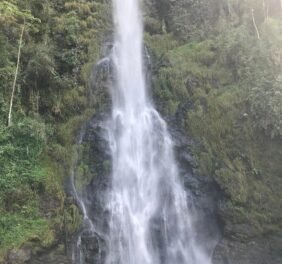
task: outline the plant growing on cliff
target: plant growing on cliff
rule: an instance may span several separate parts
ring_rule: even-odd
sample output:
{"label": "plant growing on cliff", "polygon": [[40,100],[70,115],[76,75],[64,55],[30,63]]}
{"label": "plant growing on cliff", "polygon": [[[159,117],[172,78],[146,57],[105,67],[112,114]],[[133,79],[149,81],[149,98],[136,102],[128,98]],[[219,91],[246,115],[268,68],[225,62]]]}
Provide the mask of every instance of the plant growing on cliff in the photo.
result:
{"label": "plant growing on cliff", "polygon": [[[205,176],[212,176],[216,181],[225,195],[224,205],[221,212],[228,230],[236,233],[236,239],[247,239],[254,235],[265,234],[268,230],[281,228],[280,222],[281,215],[277,210],[277,205],[282,206],[279,197],[281,182],[281,141],[281,75],[281,10],[280,1],[257,1],[253,0],[241,1],[196,1],[179,1],[175,3],[167,2],[170,8],[163,11],[162,17],[169,25],[172,46],[167,45],[167,49],[163,48],[166,38],[165,34],[150,32],[147,42],[157,62],[153,78],[157,105],[164,114],[176,114],[176,119],[199,144],[194,149],[198,160],[200,173]],[[207,15],[200,21],[190,19],[195,15],[183,7],[186,5],[198,5],[198,12]],[[240,229],[240,223],[254,225],[254,233],[243,234]],[[183,16],[176,16],[174,12],[187,13]],[[218,12],[218,19],[214,19],[213,12]],[[214,4],[212,8],[206,10],[206,6]],[[206,26],[212,24],[213,28]],[[189,44],[185,39],[190,39]]]}
{"label": "plant growing on cliff", "polygon": [[[12,88],[10,102],[8,117],[8,126],[10,126],[12,121],[12,111],[15,92],[17,81],[20,62],[21,56],[22,46],[23,42],[24,32],[28,27],[32,25],[33,22],[40,22],[40,20],[35,18],[31,13],[29,10],[20,10],[15,4],[5,1],[3,1],[0,5],[0,13],[2,17],[3,21],[3,23],[11,23],[16,27],[21,27],[19,39],[19,43],[18,47],[17,58],[16,66]],[[8,21],[5,20],[7,19]]]}

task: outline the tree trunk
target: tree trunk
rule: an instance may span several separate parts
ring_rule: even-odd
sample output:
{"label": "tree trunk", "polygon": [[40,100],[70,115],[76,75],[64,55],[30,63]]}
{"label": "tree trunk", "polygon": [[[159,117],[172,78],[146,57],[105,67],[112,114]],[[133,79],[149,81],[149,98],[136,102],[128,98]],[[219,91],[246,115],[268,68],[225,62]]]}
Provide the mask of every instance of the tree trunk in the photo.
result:
{"label": "tree trunk", "polygon": [[266,18],[268,21],[269,15],[269,2],[267,2],[266,13]]}
{"label": "tree trunk", "polygon": [[254,13],[254,9],[251,9],[253,24],[256,31],[257,37],[259,40],[260,38],[260,34],[256,23]]}
{"label": "tree trunk", "polygon": [[[263,7],[263,11],[265,20],[266,19],[266,15],[267,17],[266,12],[266,5],[265,0],[263,0],[263,5],[262,3]],[[282,1],[282,0],[281,0],[281,1]]]}
{"label": "tree trunk", "polygon": [[18,53],[17,58],[17,62],[15,74],[12,88],[12,92],[10,102],[9,112],[8,117],[8,126],[10,126],[12,121],[12,110],[14,98],[15,91],[16,87],[17,79],[19,68],[21,53],[23,38],[25,27],[25,19],[22,28],[19,43]]}

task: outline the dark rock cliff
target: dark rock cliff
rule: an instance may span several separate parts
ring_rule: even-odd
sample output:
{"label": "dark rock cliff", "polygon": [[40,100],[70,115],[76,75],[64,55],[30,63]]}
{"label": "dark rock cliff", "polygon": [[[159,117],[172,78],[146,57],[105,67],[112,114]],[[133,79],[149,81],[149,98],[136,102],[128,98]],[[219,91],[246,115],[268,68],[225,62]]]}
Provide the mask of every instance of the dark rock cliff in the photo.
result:
{"label": "dark rock cliff", "polygon": [[[105,138],[106,131],[104,127],[106,118],[105,114],[98,114],[91,119],[86,127],[85,134],[81,142],[81,146],[86,146],[83,151],[80,161],[88,169],[88,181],[84,182],[83,192],[83,199],[90,217],[100,234],[92,234],[86,231],[82,231],[81,236],[81,246],[83,253],[85,263],[104,263],[104,258],[106,249],[103,241],[107,235],[107,230],[108,214],[105,203],[107,194],[109,193],[111,183],[109,166],[110,164],[110,158],[107,150],[108,148]],[[220,236],[220,228],[218,220],[217,209],[218,201],[219,197],[217,184],[210,178],[200,176],[195,173],[197,166],[192,155],[191,150],[194,143],[179,130],[175,129],[171,131],[175,144],[175,151],[180,170],[180,176],[187,190],[187,203],[193,206],[194,216],[197,217],[195,229],[197,229],[198,239],[206,250],[211,253]],[[76,176],[81,178],[81,175]],[[82,180],[78,178],[77,181]]]}

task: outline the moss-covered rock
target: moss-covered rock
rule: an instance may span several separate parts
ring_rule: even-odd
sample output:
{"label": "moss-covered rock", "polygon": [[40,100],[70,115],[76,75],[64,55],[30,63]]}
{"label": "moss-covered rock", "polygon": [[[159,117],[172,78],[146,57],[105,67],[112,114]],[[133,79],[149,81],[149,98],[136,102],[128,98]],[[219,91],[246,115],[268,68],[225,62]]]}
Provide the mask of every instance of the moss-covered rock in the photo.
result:
{"label": "moss-covered rock", "polygon": [[[227,5],[219,1],[163,1],[156,4],[160,21],[165,20],[166,32],[151,33],[146,38],[146,42],[153,55],[153,82],[154,94],[158,109],[166,116],[177,121],[180,127],[184,127],[187,133],[198,142],[193,149],[198,161],[200,174],[215,179],[223,196],[219,205],[219,213],[223,226],[223,239],[219,244],[217,254],[221,255],[221,263],[252,263],[252,256],[256,255],[256,263],[274,263],[281,258],[281,246],[274,246],[277,238],[281,237],[281,213],[279,209],[282,205],[279,195],[281,191],[281,177],[282,141],[277,128],[280,127],[281,114],[277,120],[277,115],[281,110],[279,82],[282,63],[272,57],[280,50],[277,45],[281,36],[276,30],[281,21],[272,7],[277,4],[272,2],[268,20],[263,17],[261,7],[253,1],[241,2],[230,1]],[[255,7],[254,15],[261,34],[259,41],[245,4]],[[276,32],[272,37],[264,32],[267,27],[269,32]],[[268,241],[270,246],[263,249],[262,244]],[[202,13],[195,19],[190,20],[198,12]],[[213,5],[212,10],[207,7]]]}

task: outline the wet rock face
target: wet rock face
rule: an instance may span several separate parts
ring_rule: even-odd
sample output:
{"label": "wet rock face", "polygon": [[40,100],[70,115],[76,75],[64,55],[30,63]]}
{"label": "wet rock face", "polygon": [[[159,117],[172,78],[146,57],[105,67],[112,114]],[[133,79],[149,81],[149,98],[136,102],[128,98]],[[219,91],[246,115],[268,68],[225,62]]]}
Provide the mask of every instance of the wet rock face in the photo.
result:
{"label": "wet rock face", "polygon": [[[207,248],[211,246],[210,250],[215,246],[213,254],[213,264],[275,264],[282,263],[282,237],[272,231],[263,236],[257,236],[255,227],[247,223],[241,223],[234,219],[231,224],[226,225],[226,217],[229,217],[225,204],[227,199],[224,193],[215,182],[212,175],[209,177],[201,177],[201,175],[197,175],[197,165],[190,150],[194,147],[197,147],[193,141],[185,136],[179,129],[180,125],[178,116],[183,114],[180,112],[168,121],[175,144],[175,153],[179,165],[181,177],[188,192],[188,204],[191,199],[197,212],[196,229],[200,239]],[[184,112],[189,111],[189,104]]]}
{"label": "wet rock face", "polygon": [[216,249],[214,256],[214,264],[269,264],[276,264],[281,263],[282,257],[281,245],[282,241],[281,237],[277,236],[266,237],[258,239],[256,238],[250,241],[240,242],[229,240],[225,238],[219,243]]}
{"label": "wet rock face", "polygon": [[[71,264],[71,258],[70,258],[67,256],[66,255],[64,245],[60,245],[56,247],[56,248],[44,251],[38,252],[28,261],[22,263],[33,264]],[[13,261],[12,264],[15,264]]]}
{"label": "wet rock face", "polygon": [[84,233],[81,238],[81,242],[84,259],[84,263],[90,263],[101,264],[105,262],[106,251],[104,250],[105,248],[105,244],[103,240],[97,235],[93,235],[93,233]]}
{"label": "wet rock face", "polygon": [[14,249],[10,251],[8,255],[8,259],[7,264],[20,264],[27,263],[27,261],[29,261],[31,257],[31,249],[27,247],[25,247],[18,249]]}
{"label": "wet rock face", "polygon": [[[74,250],[76,258],[83,259],[83,264],[101,264],[105,262],[106,248],[105,238],[108,232],[108,217],[109,215],[106,202],[111,185],[111,181],[110,177],[111,173],[111,158],[107,141],[107,130],[106,125],[109,115],[104,113],[101,113],[96,115],[87,123],[80,143],[82,150],[79,154],[79,159],[75,169],[76,173],[76,185],[82,185],[80,192],[80,196],[87,212],[87,216],[90,220],[85,221],[78,234],[73,240],[74,244]],[[77,173],[80,167],[86,167],[88,172],[83,175]],[[93,222],[94,230],[91,226]],[[86,176],[86,179],[82,179]]]}
{"label": "wet rock face", "polygon": [[111,171],[111,157],[106,136],[107,136],[106,126],[105,122],[108,120],[108,116],[104,114],[99,114],[90,121],[87,126],[85,135],[83,139],[83,144],[88,146],[86,151],[83,155],[84,157],[82,162],[87,163],[90,173],[93,176],[85,188],[83,195],[83,200],[87,207],[91,219],[97,228],[99,230],[103,233],[107,233],[107,219],[108,213],[106,204],[107,198],[111,185],[111,181],[110,177]]}
{"label": "wet rock face", "polygon": [[175,128],[170,132],[174,141],[175,149],[175,154],[178,164],[180,177],[184,185],[187,192],[187,203],[190,208],[192,214],[196,235],[197,233],[199,243],[212,255],[213,251],[221,236],[221,229],[218,214],[218,202],[221,196],[221,194],[215,181],[210,177],[205,177],[198,174],[197,166],[191,150],[195,143],[191,139],[186,137],[182,131],[172,122],[171,127]]}
{"label": "wet rock face", "polygon": [[[83,199],[87,209],[90,218],[94,224],[97,233],[93,233],[87,231],[89,227],[86,223],[81,232],[81,241],[79,246],[83,254],[84,263],[88,264],[92,263],[101,264],[105,263],[105,258],[107,250],[106,240],[108,232],[109,214],[107,207],[107,197],[111,189],[111,158],[107,138],[106,121],[108,118],[108,114],[98,114],[90,120],[85,129],[85,133],[82,140],[81,144],[87,147],[81,155],[81,160],[89,169],[90,177],[83,190]],[[187,190],[187,202],[193,214],[198,239],[211,254],[219,236],[219,230],[217,222],[217,188],[214,182],[209,178],[202,177],[196,174],[196,164],[190,150],[194,143],[190,139],[186,138],[182,132],[175,129],[171,132],[175,145],[175,152],[179,167],[181,179]],[[158,238],[157,233],[161,231],[162,224],[156,216],[156,219],[152,219],[152,231]],[[157,247],[161,249],[161,242],[156,239]]]}

